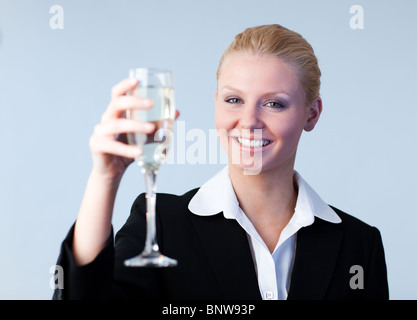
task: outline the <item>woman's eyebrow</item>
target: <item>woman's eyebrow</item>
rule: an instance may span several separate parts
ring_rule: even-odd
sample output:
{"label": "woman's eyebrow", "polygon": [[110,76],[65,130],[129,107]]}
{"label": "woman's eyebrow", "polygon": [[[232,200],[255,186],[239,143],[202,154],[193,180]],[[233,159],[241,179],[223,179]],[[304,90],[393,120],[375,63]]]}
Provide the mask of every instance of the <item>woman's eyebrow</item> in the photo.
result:
{"label": "woman's eyebrow", "polygon": [[272,92],[267,92],[262,95],[263,97],[276,96],[276,95],[285,96],[287,98],[291,98],[291,95],[284,91],[270,91]]}
{"label": "woman's eyebrow", "polygon": [[227,86],[222,86],[224,87],[220,88],[221,92],[223,90],[229,90],[240,94],[244,93],[242,91],[236,88],[232,87],[228,85],[225,85]]}
{"label": "woman's eyebrow", "polygon": [[[292,96],[290,94],[282,90],[273,90],[273,91],[262,93],[262,96],[266,97],[267,96],[281,95],[285,95],[288,99],[289,98]],[[235,92],[239,94],[243,94],[243,91],[240,90],[229,85],[226,85],[219,89],[221,90],[219,91],[228,90]]]}

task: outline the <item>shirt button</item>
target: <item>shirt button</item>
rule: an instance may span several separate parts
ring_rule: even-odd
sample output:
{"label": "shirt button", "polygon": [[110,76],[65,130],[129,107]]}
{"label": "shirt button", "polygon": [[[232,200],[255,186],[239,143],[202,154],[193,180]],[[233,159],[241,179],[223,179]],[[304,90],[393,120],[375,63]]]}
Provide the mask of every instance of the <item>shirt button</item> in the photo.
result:
{"label": "shirt button", "polygon": [[272,291],[269,291],[265,292],[265,298],[269,300],[270,300],[274,298],[274,293]]}

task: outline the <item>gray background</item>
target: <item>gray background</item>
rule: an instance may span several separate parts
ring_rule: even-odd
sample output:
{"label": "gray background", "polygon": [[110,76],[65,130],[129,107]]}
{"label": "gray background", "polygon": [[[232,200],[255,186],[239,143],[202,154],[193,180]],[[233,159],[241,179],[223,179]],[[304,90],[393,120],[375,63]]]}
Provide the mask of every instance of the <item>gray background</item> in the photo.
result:
{"label": "gray background", "polygon": [[[417,2],[410,0],[383,1],[347,0],[292,0],[128,1],[46,1],[0,0],[0,295],[0,299],[50,299],[52,291],[49,285],[51,267],[55,264],[61,242],[76,217],[91,164],[88,141],[94,126],[107,106],[112,86],[126,76],[129,67],[152,66],[172,68],[175,79],[177,105],[182,114],[179,120],[189,135],[180,141],[190,153],[197,142],[196,132],[208,133],[214,126],[214,93],[216,86],[215,73],[220,56],[235,34],[250,26],[279,23],[302,34],[314,46],[322,71],[322,93],[324,111],[316,129],[302,137],[295,167],[327,202],[379,228],[385,245],[392,299],[417,299],[416,216],[417,162],[415,122],[417,118],[416,92],[417,52]],[[172,161],[160,170],[159,191],[180,194],[200,185],[221,168],[224,164],[192,164],[191,157],[178,164],[178,150],[174,149]],[[119,229],[129,214],[130,206],[137,194],[145,190],[139,167],[131,165],[122,181],[115,207],[114,228]],[[361,5],[364,10],[364,30],[352,30],[349,26],[351,5]],[[50,27],[51,5],[61,5],[64,10],[64,28],[55,30]]]}

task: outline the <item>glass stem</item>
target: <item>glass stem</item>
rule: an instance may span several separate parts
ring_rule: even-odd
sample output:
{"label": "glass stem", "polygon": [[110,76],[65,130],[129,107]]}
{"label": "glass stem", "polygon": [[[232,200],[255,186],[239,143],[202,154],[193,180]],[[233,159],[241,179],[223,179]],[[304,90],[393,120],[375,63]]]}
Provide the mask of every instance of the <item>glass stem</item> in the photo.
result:
{"label": "glass stem", "polygon": [[155,219],[156,199],[156,171],[148,169],[144,171],[146,186],[146,200],[147,210],[146,214],[147,230],[144,254],[149,255],[157,253],[159,254],[159,247],[156,240],[156,223]]}

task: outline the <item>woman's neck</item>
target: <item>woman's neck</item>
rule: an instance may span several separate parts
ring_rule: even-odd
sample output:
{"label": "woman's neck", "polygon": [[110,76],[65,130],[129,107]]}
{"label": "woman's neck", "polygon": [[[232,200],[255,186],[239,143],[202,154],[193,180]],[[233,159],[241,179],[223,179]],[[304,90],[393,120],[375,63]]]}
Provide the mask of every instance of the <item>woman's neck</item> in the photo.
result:
{"label": "woman's neck", "polygon": [[242,170],[231,165],[229,167],[229,173],[232,184],[241,208],[252,223],[272,253],[279,238],[281,231],[288,223],[294,213],[297,197],[297,193],[294,187],[292,167],[272,170],[254,175],[245,175]]}

